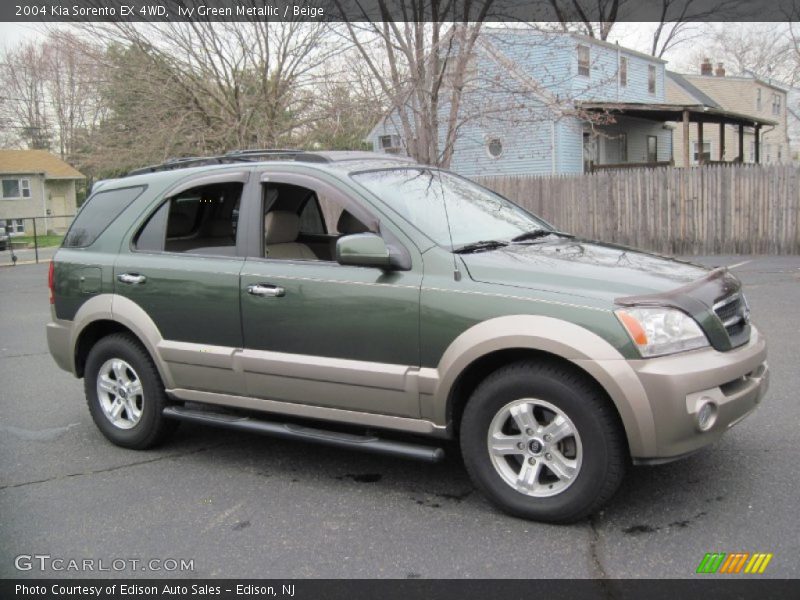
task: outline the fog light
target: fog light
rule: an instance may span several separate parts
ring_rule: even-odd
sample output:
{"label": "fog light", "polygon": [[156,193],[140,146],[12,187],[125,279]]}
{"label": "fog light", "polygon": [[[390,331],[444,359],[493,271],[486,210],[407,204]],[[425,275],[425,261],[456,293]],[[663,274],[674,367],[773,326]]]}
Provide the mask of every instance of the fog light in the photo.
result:
{"label": "fog light", "polygon": [[717,416],[717,406],[714,402],[706,401],[700,407],[697,413],[697,425],[700,431],[708,431],[715,423]]}

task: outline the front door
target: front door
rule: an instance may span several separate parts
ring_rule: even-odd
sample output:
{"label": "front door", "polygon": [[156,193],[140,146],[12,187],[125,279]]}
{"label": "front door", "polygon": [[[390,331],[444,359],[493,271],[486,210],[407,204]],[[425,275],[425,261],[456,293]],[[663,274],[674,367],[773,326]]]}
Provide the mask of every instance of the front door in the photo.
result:
{"label": "front door", "polygon": [[[420,256],[412,254],[412,268],[405,271],[384,271],[379,268],[344,266],[333,261],[332,244],[316,246],[297,241],[327,235],[334,238],[344,233],[337,230],[338,223],[329,222],[336,210],[323,210],[324,232],[302,232],[302,222],[315,222],[304,213],[312,203],[322,199],[350,212],[367,209],[325,182],[306,177],[272,175],[263,183],[264,211],[257,219],[267,222],[267,231],[259,233],[266,241],[248,256],[241,273],[241,303],[244,343],[243,367],[249,395],[273,400],[414,417],[419,415],[419,398],[411,376],[419,366],[419,297],[422,271]],[[358,213],[376,231],[387,231],[370,213]],[[409,252],[416,252],[407,240]],[[276,232],[276,225],[286,228]]]}

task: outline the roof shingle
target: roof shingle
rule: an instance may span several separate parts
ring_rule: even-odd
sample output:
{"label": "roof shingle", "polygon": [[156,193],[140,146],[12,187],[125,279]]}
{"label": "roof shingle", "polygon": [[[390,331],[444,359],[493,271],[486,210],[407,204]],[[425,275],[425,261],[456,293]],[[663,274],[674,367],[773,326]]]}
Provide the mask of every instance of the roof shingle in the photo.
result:
{"label": "roof shingle", "polygon": [[84,175],[56,156],[44,150],[0,150],[0,174],[33,174],[44,173],[47,179],[85,179]]}

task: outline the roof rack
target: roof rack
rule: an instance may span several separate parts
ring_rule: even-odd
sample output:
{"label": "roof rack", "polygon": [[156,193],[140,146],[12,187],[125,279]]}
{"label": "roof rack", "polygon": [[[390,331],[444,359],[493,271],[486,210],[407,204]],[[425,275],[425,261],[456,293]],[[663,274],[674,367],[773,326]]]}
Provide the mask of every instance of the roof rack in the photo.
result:
{"label": "roof rack", "polygon": [[250,159],[244,158],[236,159],[232,157],[222,156],[209,156],[205,157],[187,157],[171,159],[163,163],[139,168],[129,171],[125,176],[131,176],[169,170],[214,164],[225,164],[225,163],[246,161]]}
{"label": "roof rack", "polygon": [[372,159],[373,160],[387,160],[409,162],[414,162],[411,158],[401,156],[359,151],[333,151],[313,152],[297,149],[243,149],[231,151],[219,156],[195,157],[188,157],[171,159],[161,164],[143,167],[129,171],[126,176],[130,176],[191,167],[215,164],[225,164],[243,162],[256,162],[262,160],[275,160],[286,159],[300,162],[329,163]]}
{"label": "roof rack", "polygon": [[235,157],[242,156],[272,156],[277,155],[296,156],[294,155],[305,153],[305,150],[297,149],[241,149],[228,152],[223,156],[231,156]]}

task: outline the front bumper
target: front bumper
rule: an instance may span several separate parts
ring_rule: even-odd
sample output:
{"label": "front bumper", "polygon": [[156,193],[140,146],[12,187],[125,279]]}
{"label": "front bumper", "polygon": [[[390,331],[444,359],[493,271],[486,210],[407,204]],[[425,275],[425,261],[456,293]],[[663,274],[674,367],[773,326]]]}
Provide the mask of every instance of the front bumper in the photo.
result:
{"label": "front bumper", "polygon": [[[629,361],[644,389],[651,409],[655,428],[655,456],[633,456],[635,463],[658,463],[680,458],[718,440],[731,427],[739,422],[755,409],[766,393],[769,383],[766,342],[753,326],[749,343],[739,348],[726,352],[720,352],[710,348],[659,358]],[[716,418],[706,431],[701,431],[698,422],[698,412],[704,403],[713,403]]]}

